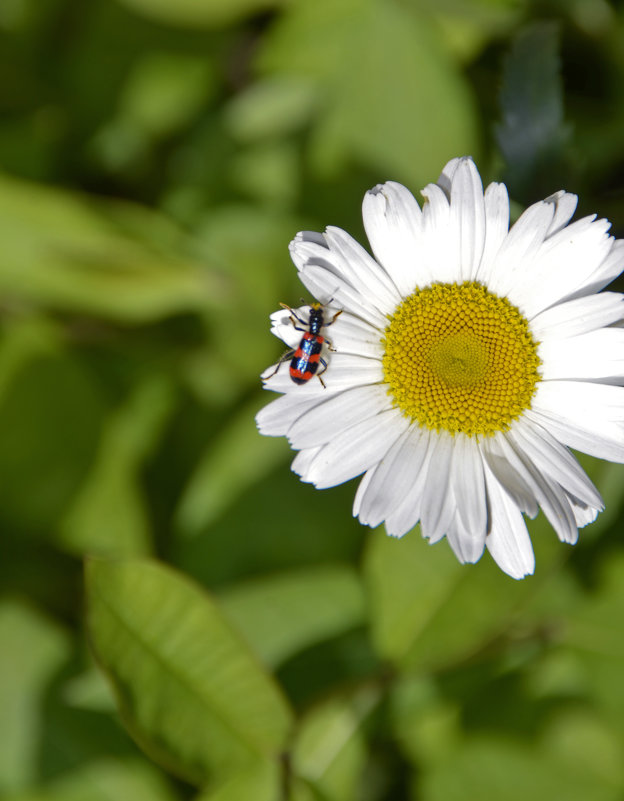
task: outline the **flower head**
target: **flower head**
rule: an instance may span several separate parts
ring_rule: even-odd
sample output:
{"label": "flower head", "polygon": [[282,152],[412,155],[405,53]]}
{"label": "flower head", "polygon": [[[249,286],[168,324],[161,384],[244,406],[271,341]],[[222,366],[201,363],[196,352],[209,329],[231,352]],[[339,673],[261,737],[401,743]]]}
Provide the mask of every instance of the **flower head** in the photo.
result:
{"label": "flower head", "polygon": [[[362,215],[374,258],[344,231],[329,227],[324,234],[302,232],[291,242],[291,254],[304,286],[327,307],[332,353],[322,341],[325,386],[313,379],[299,387],[275,367],[263,375],[266,388],[283,393],[256,416],[261,434],[287,437],[298,453],[291,467],[303,480],[324,489],[363,474],[355,498],[353,514],[370,527],[384,523],[389,535],[400,537],[419,523],[423,534],[432,544],[446,536],[460,562],[477,562],[486,546],[502,570],[518,579],[534,571],[534,556],[523,514],[534,517],[540,507],[563,542],[576,543],[579,528],[592,521],[604,506],[599,494],[568,448],[624,463],[624,366],[624,329],[612,325],[624,317],[624,295],[599,291],[623,271],[624,243],[608,235],[609,222],[592,216],[570,223],[578,198],[562,191],[530,206],[510,229],[506,186],[494,182],[485,191],[471,158],[449,161],[436,183],[425,187],[422,210],[408,190],[393,181],[376,187],[365,195]],[[296,349],[307,314],[305,306],[293,315],[283,311],[272,314],[272,332]]]}

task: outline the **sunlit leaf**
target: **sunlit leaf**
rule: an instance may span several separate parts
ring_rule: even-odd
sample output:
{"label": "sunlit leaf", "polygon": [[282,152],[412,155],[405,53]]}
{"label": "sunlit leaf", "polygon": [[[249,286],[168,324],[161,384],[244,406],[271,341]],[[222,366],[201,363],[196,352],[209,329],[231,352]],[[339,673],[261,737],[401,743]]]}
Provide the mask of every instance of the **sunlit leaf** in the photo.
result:
{"label": "sunlit leaf", "polygon": [[120,801],[124,799],[135,801],[176,801],[179,797],[164,777],[152,766],[136,758],[136,757],[121,759],[102,759],[85,764],[72,771],[49,781],[40,789],[8,797],[4,801],[88,801]]}
{"label": "sunlit leaf", "polygon": [[308,646],[350,630],[364,622],[365,602],[361,586],[355,571],[347,567],[327,566],[274,575],[248,581],[238,586],[234,585],[220,596],[220,605],[266,664],[274,666]]}
{"label": "sunlit leaf", "polygon": [[301,722],[297,742],[294,750],[292,767],[295,774],[306,781],[323,799],[339,801],[343,799],[356,797],[367,755],[362,726],[368,715],[379,700],[377,688],[371,687],[358,692],[331,699],[311,709]]}
{"label": "sunlit leaf", "polygon": [[[201,309],[223,297],[223,287],[204,269],[183,255],[164,251],[125,233],[122,227],[114,225],[115,204],[102,204],[102,210],[91,200],[56,189],[46,188],[2,176],[0,180],[0,237],[3,243],[3,256],[0,262],[0,292],[15,301],[47,305],[56,309],[100,316],[114,320],[134,323],[157,319],[171,314]],[[139,212],[128,213],[129,220],[137,219]],[[144,210],[142,217],[155,216]]]}
{"label": "sunlit leaf", "polygon": [[46,691],[65,660],[69,657],[71,646],[69,634],[48,618],[18,601],[4,600],[0,605],[0,706],[3,730],[8,736],[3,737],[0,752],[0,795],[16,792],[29,786],[37,772],[44,717]]}
{"label": "sunlit leaf", "polygon": [[280,753],[290,722],[290,712],[281,694],[222,616],[216,604],[194,584],[164,566],[146,560],[108,561],[92,560],[87,567],[88,624],[96,657],[113,682],[123,719],[135,739],[154,760],[193,783],[203,785],[210,779],[244,768],[260,756]]}
{"label": "sunlit leaf", "polygon": [[284,767],[278,760],[263,760],[253,764],[248,768],[228,778],[221,784],[215,788],[199,795],[192,801],[242,801],[246,799],[253,799],[253,801],[274,801],[279,798],[282,790]]}
{"label": "sunlit leaf", "polygon": [[433,766],[419,782],[422,801],[480,801],[485,798],[503,798],[507,801],[525,801],[529,798],[539,801],[556,798],[564,798],[568,801],[617,801],[621,796],[621,789],[606,782],[597,781],[596,776],[586,770],[584,766],[556,757],[545,749],[509,738],[481,737],[469,738],[461,748]]}
{"label": "sunlit leaf", "polygon": [[624,767],[621,757],[622,739],[618,732],[603,719],[595,709],[590,709],[584,704],[559,711],[557,715],[551,716],[542,739],[543,747],[556,758],[581,766],[589,776],[594,775],[597,783],[615,786],[624,791]]}
{"label": "sunlit leaf", "polygon": [[242,142],[251,142],[264,139],[283,136],[304,126],[310,119],[318,104],[318,91],[313,81],[304,77],[277,74],[258,81],[234,96],[224,111],[225,120],[233,135]]}
{"label": "sunlit leaf", "polygon": [[259,68],[262,75],[304,78],[316,82],[320,105],[312,129],[312,165],[328,176],[335,176],[347,163],[360,162],[390,177],[420,186],[436,178],[431,165],[442,165],[450,158],[466,152],[476,155],[477,143],[475,110],[466,84],[450,55],[441,44],[429,19],[412,5],[386,3],[381,0],[347,0],[338,4],[331,0],[320,0],[313,3],[293,3],[266,38],[259,59]]}

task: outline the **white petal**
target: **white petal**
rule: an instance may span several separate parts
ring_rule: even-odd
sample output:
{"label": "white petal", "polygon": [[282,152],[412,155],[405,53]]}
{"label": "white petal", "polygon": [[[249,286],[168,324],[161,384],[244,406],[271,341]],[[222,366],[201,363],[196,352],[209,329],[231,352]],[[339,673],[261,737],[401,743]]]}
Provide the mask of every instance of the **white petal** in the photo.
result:
{"label": "white petal", "polygon": [[314,407],[319,401],[318,397],[303,396],[296,392],[292,392],[281,396],[261,409],[256,416],[256,423],[261,434],[271,436],[284,436],[294,421]]}
{"label": "white petal", "polygon": [[477,562],[482,556],[485,544],[485,531],[477,533],[466,527],[456,511],[455,518],[449,525],[446,535],[448,541],[454,553],[462,564]]}
{"label": "white petal", "polygon": [[[531,462],[524,451],[509,434],[496,437],[498,446],[504,459],[508,461],[509,465],[528,487],[559,537],[564,542],[575,542],[578,536],[578,532],[572,511],[566,495],[560,486],[556,484],[541,472],[535,464]],[[501,482],[506,477],[496,469],[500,466],[495,462],[489,460],[489,466]]]}
{"label": "white petal", "polygon": [[315,484],[316,488],[326,488],[338,485],[366,471],[381,460],[392,445],[409,425],[409,421],[397,409],[391,409],[378,414],[374,419],[374,424],[369,420],[362,421],[339,434],[321,449],[302,479]]}
{"label": "white petal", "polygon": [[323,447],[318,445],[318,447],[302,450],[298,452],[291,465],[291,470],[295,473],[303,478],[307,473],[312,463]]}
{"label": "white petal", "polygon": [[450,223],[457,230],[456,239],[460,249],[457,255],[458,265],[458,281],[469,281],[475,278],[483,253],[486,223],[483,188],[480,176],[471,158],[464,158],[459,161],[452,177],[450,204]]}
{"label": "white petal", "polygon": [[509,298],[531,319],[539,312],[564,299],[571,299],[578,295],[586,294],[585,288],[591,277],[607,257],[612,245],[612,240],[607,233],[610,224],[604,220],[598,220],[588,217],[569,225],[544,241],[535,252],[529,254],[509,294]]}
{"label": "white petal", "polygon": [[[324,326],[321,332],[327,342],[337,351],[354,354],[370,358],[383,358],[382,340],[383,332],[361,319],[347,312],[343,312],[333,304],[325,307],[325,319],[328,324]],[[304,321],[296,321],[297,328],[293,324],[289,310],[280,309],[270,315],[272,326],[270,332],[285,342],[291,350],[297,347],[302,337],[302,332],[308,328],[307,321],[309,316],[310,306],[306,305],[292,310]],[[333,323],[331,322],[337,311],[341,311]]]}
{"label": "white petal", "polygon": [[262,374],[265,381],[264,388],[277,392],[288,393],[295,392],[298,396],[322,398],[325,394],[340,391],[356,386],[379,383],[383,380],[383,370],[381,361],[350,354],[336,352],[324,354],[328,366],[322,377],[325,384],[324,388],[317,378],[312,378],[303,385],[295,385],[290,378],[287,364],[282,367],[276,374],[269,378],[270,374],[275,368],[275,364]]}
{"label": "white petal", "polygon": [[537,341],[553,337],[566,337],[578,335],[604,327],[624,318],[624,295],[611,292],[604,292],[599,294],[579,298],[561,303],[539,313],[530,322],[532,334]]}
{"label": "white petal", "polygon": [[326,229],[325,237],[335,263],[344,277],[348,280],[350,284],[361,291],[366,295],[372,295],[378,309],[384,313],[391,312],[400,301],[401,297],[396,287],[387,273],[366,251],[358,242],[340,228],[330,226]]}
{"label": "white petal", "polygon": [[407,498],[412,493],[426,456],[429,437],[429,432],[413,422],[398,439],[370,474],[365,485],[360,484],[354,505],[354,515],[358,516],[361,522],[374,527],[378,525],[391,515]]}
{"label": "white petal", "polygon": [[[384,384],[360,386],[340,393],[331,395],[298,417],[294,423],[288,428],[287,435],[293,448],[298,449],[314,447],[328,442],[352,426],[365,421],[392,407]],[[370,420],[371,427],[375,426],[375,420]]]}
{"label": "white petal", "polygon": [[432,281],[443,282],[451,282],[459,280],[459,269],[458,256],[460,247],[458,230],[451,224],[449,200],[441,187],[435,184],[430,184],[421,192],[426,199],[423,209],[423,251],[422,258],[432,276]]}
{"label": "white petal", "polygon": [[517,450],[521,449],[542,473],[558,483],[568,494],[584,504],[601,511],[604,506],[601,496],[578,462],[568,449],[554,438],[547,430],[525,415],[515,422],[507,436],[516,444]]}
{"label": "white petal", "polygon": [[606,328],[563,339],[548,339],[541,342],[538,348],[538,354],[542,361],[540,372],[544,380],[556,380],[560,379],[590,381],[621,384],[624,379],[624,329],[616,328]]}
{"label": "white petal", "polygon": [[[343,282],[349,285],[359,293],[363,302],[384,314],[393,310],[400,300],[398,292],[387,274],[350,235],[338,228],[329,227],[324,234],[324,244],[319,244],[317,236],[311,241],[302,233],[298,234],[289,246],[293,261],[300,271],[310,265],[321,266],[328,270],[338,282],[337,287]],[[331,279],[323,294],[333,293]],[[342,307],[335,294],[331,294],[337,305]],[[325,298],[322,293],[317,296],[323,298],[324,302],[329,302],[329,298]]]}
{"label": "white petal", "polygon": [[388,322],[386,314],[380,312],[369,297],[363,295],[349,284],[344,278],[335,274],[329,266],[310,262],[306,262],[299,274],[300,279],[309,292],[315,297],[323,297],[328,296],[334,299],[335,306],[353,314],[380,330],[384,330]]}
{"label": "white petal", "polygon": [[416,286],[425,286],[430,280],[430,273],[423,266],[419,256],[422,250],[422,212],[415,198],[403,185],[393,182],[389,182],[378,186],[366,193],[363,203],[363,219],[365,230],[375,257],[385,268],[402,296],[410,294]]}
{"label": "white petal", "polygon": [[425,485],[427,479],[431,457],[435,448],[434,441],[437,437],[436,432],[422,429],[419,447],[424,453],[424,458],[421,452],[412,454],[411,460],[405,462],[404,467],[410,479],[411,489],[385,519],[385,526],[387,533],[391,536],[402,536],[416,525],[420,519]]}
{"label": "white petal", "polygon": [[483,462],[479,445],[476,439],[462,434],[454,436],[453,453],[449,477],[452,489],[457,505],[459,519],[471,538],[481,539],[481,551],[486,532],[487,514],[485,487],[483,469]]}
{"label": "white petal", "polygon": [[577,294],[587,294],[598,291],[619,276],[624,268],[624,240],[611,240],[611,248],[607,256],[598,266],[591,275]]}
{"label": "white petal", "polygon": [[450,202],[452,189],[452,184],[458,169],[463,161],[468,159],[471,157],[455,157],[448,162],[442,170],[436,183],[444,192]]}
{"label": "white petal", "polygon": [[575,518],[578,527],[583,527],[591,523],[595,520],[601,509],[586,505],[571,496],[569,497],[570,501]]}
{"label": "white petal", "polygon": [[535,561],[531,541],[521,512],[512,498],[507,494],[494,475],[486,465],[485,472],[490,512],[489,531],[486,540],[486,546],[499,567],[506,573],[517,580],[535,572]]}
{"label": "white petal", "polygon": [[508,298],[524,312],[521,302],[523,296],[516,297],[515,287],[524,277],[527,263],[533,259],[547,232],[552,223],[554,215],[554,205],[541,201],[529,207],[511,228],[503,241],[491,270],[488,288],[495,293]]}
{"label": "white petal", "polygon": [[504,444],[504,434],[500,433],[492,437],[487,437],[480,441],[485,464],[494,475],[520,510],[522,512],[533,518],[538,514],[539,508],[531,486],[509,462],[505,455]]}
{"label": "white petal", "polygon": [[453,454],[454,438],[446,432],[442,431],[431,435],[429,460],[423,492],[421,516],[421,527],[423,535],[433,543],[443,538],[455,514],[456,504],[450,485],[449,474]]}
{"label": "white petal", "polygon": [[550,236],[556,233],[569,223],[577,207],[578,199],[576,195],[561,190],[547,197],[544,202],[549,202],[553,204],[555,208],[553,219],[546,235]]}
{"label": "white petal", "polygon": [[567,446],[610,461],[624,462],[624,387],[569,381],[543,381],[538,384],[531,403],[532,407],[526,414],[549,430],[554,437]]}
{"label": "white petal", "polygon": [[509,201],[506,186],[500,183],[492,183],[487,187],[484,197],[486,226],[485,233],[485,240],[482,257],[475,278],[485,284],[489,286],[492,272],[498,252],[508,232],[509,226]]}
{"label": "white petal", "polygon": [[325,329],[323,333],[337,352],[354,354],[370,358],[382,359],[384,350],[382,344],[383,332],[374,326],[358,317],[346,312],[339,316],[329,330]]}

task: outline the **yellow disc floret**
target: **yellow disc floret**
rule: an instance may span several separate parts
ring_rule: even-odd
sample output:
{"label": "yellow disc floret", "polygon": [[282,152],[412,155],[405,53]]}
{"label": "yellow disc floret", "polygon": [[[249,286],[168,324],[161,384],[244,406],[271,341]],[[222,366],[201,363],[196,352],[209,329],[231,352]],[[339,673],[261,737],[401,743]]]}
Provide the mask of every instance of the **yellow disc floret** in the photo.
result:
{"label": "yellow disc floret", "polygon": [[496,296],[476,281],[459,284],[435,284],[415,292],[404,300],[391,315],[385,332],[383,365],[385,379],[394,402],[406,415],[427,428],[471,435],[490,435],[509,428],[511,422],[528,409],[540,377],[537,344],[533,339],[526,319],[507,299]]}

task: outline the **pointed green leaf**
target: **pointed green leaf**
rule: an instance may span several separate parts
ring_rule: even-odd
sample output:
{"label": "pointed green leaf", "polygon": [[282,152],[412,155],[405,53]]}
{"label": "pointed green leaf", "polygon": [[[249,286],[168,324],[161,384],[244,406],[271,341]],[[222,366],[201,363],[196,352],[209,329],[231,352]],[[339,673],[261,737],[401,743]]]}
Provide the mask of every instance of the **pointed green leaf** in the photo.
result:
{"label": "pointed green leaf", "polygon": [[299,651],[320,641],[342,633],[362,624],[365,618],[365,601],[361,585],[355,572],[348,567],[330,566],[303,570],[251,580],[239,586],[235,586],[219,597],[222,608],[243,633],[265,664],[276,666]]}
{"label": "pointed green leaf", "polygon": [[171,409],[173,398],[172,388],[168,382],[156,376],[151,376],[138,384],[123,405],[112,414],[105,426],[94,465],[76,496],[63,524],[60,538],[64,546],[79,553],[119,556],[144,554],[152,551],[146,506],[139,484],[139,473],[144,461],[154,446]]}
{"label": "pointed green leaf", "polygon": [[252,402],[243,406],[239,412],[231,416],[215,440],[211,441],[184,491],[176,513],[176,527],[183,536],[197,536],[212,523],[253,484],[284,460],[287,449],[282,441],[260,437],[253,419],[259,407],[258,399],[254,398]]}
{"label": "pointed green leaf", "polygon": [[72,650],[68,635],[55,624],[36,611],[19,602],[6,599],[0,605],[0,714],[2,729],[8,735],[3,737],[0,752],[0,795],[25,788],[36,774],[39,756],[39,748],[43,723],[45,694],[55,675]]}
{"label": "pointed green leaf", "polygon": [[88,627],[97,659],[113,682],[123,719],[137,742],[153,759],[196,785],[239,769],[263,755],[277,754],[282,748],[290,723],[290,711],[283,697],[224,618],[215,602],[199,587],[168,568],[154,562],[139,560],[114,561],[94,560],[87,564]]}
{"label": "pointed green leaf", "polygon": [[292,760],[293,772],[314,788],[323,799],[335,801],[356,797],[364,765],[367,758],[367,751],[363,734],[363,724],[374,707],[380,700],[379,689],[370,686],[348,695],[333,698],[316,706],[309,711],[300,723]]}

